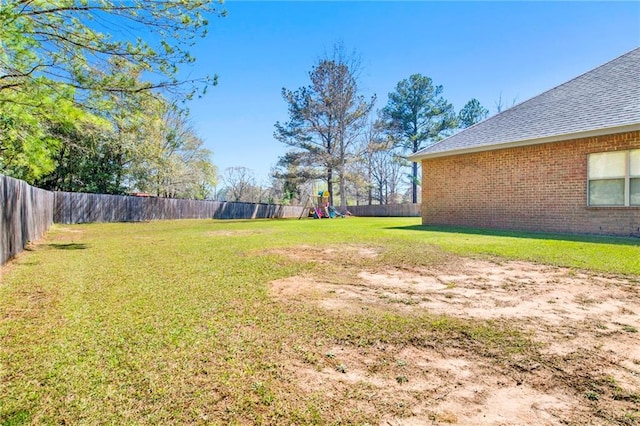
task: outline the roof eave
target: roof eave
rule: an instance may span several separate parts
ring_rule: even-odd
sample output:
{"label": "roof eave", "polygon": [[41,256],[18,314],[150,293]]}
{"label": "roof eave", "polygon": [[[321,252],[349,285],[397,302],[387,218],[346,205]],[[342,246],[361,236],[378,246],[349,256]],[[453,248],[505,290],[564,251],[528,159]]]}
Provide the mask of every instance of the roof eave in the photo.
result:
{"label": "roof eave", "polygon": [[578,132],[550,136],[546,137],[523,140],[459,149],[430,153],[417,153],[406,158],[413,162],[418,162],[424,159],[436,158],[450,156],[472,153],[482,152],[510,148],[557,142],[561,141],[599,136],[636,131],[640,131],[640,123],[625,125]]}

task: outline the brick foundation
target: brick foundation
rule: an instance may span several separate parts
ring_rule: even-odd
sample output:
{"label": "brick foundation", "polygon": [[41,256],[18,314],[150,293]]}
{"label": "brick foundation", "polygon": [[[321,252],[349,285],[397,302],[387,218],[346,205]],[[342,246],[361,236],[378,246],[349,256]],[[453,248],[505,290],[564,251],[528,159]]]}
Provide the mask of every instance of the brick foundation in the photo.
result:
{"label": "brick foundation", "polygon": [[422,160],[422,215],[423,224],[584,234],[599,234],[629,236],[640,236],[640,207],[587,207],[587,155],[592,153],[640,148],[640,132],[624,133],[545,144]]}

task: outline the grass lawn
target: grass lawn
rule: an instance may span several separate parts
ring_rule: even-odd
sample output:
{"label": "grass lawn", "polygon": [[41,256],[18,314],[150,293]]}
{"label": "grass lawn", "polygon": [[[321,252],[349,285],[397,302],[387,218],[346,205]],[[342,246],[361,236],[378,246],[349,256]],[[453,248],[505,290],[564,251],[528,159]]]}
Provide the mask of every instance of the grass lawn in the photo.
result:
{"label": "grass lawn", "polygon": [[[529,261],[595,273],[620,275],[636,288],[640,274],[640,240],[630,239],[561,236],[421,227],[418,218],[352,218],[330,220],[182,221],[54,226],[46,237],[3,269],[0,284],[0,425],[37,424],[378,424],[387,418],[399,419],[410,416],[407,401],[377,402],[373,391],[359,381],[327,391],[327,387],[315,387],[310,376],[296,376],[296,368],[332,372],[347,378],[350,365],[336,348],[373,355],[366,368],[393,378],[399,385],[412,383],[412,370],[396,355],[407,348],[455,347],[500,368],[511,369],[525,357],[556,370],[569,361],[544,356],[535,335],[507,321],[436,315],[427,310],[407,312],[376,307],[333,311],[293,298],[289,304],[271,296],[269,283],[300,275],[338,284],[354,278],[355,270],[381,271],[386,269],[422,270],[457,261],[462,257]],[[631,424],[640,418],[640,412],[628,407],[640,403],[640,395],[589,377],[590,382],[576,383],[572,391],[589,397],[584,402],[605,413],[600,420],[614,424]],[[625,409],[617,414],[600,404],[607,394]],[[355,256],[354,246],[371,250],[376,256]],[[447,422],[446,414],[432,414],[433,421]],[[363,404],[346,404],[349,399]]]}

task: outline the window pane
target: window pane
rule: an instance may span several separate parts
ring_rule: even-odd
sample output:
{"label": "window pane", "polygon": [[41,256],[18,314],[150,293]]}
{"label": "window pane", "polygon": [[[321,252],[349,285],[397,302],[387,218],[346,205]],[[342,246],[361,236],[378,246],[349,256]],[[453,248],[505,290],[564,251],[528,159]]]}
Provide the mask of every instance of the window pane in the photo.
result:
{"label": "window pane", "polygon": [[636,176],[640,177],[640,150],[633,150],[631,151],[630,152],[630,175],[632,176]]}
{"label": "window pane", "polygon": [[633,178],[631,179],[630,180],[630,205],[640,205],[640,178]]}
{"label": "window pane", "polygon": [[624,179],[614,179],[610,180],[593,180],[589,182],[589,205],[593,206],[602,205],[624,205]]}
{"label": "window pane", "polygon": [[625,176],[625,167],[627,152],[625,151],[621,151],[619,152],[602,153],[594,154],[590,154],[588,162],[589,170],[589,179],[599,179],[615,177],[621,177]]}

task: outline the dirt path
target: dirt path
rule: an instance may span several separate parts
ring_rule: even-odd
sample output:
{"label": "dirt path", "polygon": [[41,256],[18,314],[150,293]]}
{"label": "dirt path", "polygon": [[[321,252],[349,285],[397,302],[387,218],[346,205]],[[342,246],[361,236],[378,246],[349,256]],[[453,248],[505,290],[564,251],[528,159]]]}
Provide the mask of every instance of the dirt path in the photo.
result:
{"label": "dirt path", "polygon": [[[363,348],[336,346],[326,354],[330,360],[320,369],[295,361],[291,372],[309,389],[321,390],[333,398],[343,398],[356,409],[366,413],[385,413],[381,418],[381,425],[465,424],[474,425],[640,424],[640,284],[637,277],[607,276],[524,262],[493,261],[461,258],[447,265],[432,269],[401,270],[396,268],[345,270],[343,280],[326,280],[310,274],[272,282],[271,293],[274,298],[287,302],[309,303],[330,311],[347,313],[367,309],[381,309],[410,314],[422,311],[458,318],[495,321],[529,333],[540,348],[534,358],[514,358],[508,363],[452,345],[406,346],[379,345]],[[353,247],[349,256],[376,257],[374,249]],[[304,255],[305,249],[280,252],[296,259]],[[321,257],[330,260],[332,252]]]}

